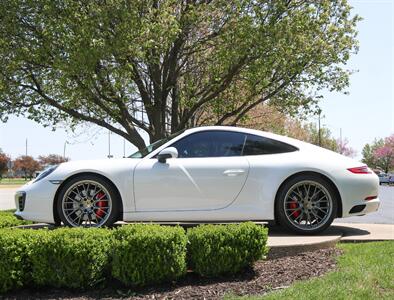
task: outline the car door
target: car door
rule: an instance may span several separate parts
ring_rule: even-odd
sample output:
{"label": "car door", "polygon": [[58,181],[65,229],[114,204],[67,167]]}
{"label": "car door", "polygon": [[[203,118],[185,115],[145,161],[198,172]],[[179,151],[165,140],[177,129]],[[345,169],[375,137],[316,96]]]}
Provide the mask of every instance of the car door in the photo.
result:
{"label": "car door", "polygon": [[134,178],[134,192],[136,207],[136,211],[157,211],[204,210],[221,209],[231,204],[238,196],[247,178],[249,170],[249,164],[246,158],[241,155],[245,140],[245,134],[228,131],[203,131],[191,134],[172,144],[178,151],[178,158],[167,159],[165,163],[160,163],[156,158],[144,159],[135,167]]}

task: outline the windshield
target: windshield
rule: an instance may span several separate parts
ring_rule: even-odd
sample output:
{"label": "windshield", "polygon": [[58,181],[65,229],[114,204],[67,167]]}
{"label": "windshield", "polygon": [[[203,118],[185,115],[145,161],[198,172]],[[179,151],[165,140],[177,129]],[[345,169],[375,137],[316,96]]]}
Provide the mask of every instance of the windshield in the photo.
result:
{"label": "windshield", "polygon": [[129,158],[142,158],[146,156],[161,146],[177,136],[183,133],[186,130],[181,130],[165,138],[159,140],[149,145],[145,148],[141,150],[136,152],[129,156]]}

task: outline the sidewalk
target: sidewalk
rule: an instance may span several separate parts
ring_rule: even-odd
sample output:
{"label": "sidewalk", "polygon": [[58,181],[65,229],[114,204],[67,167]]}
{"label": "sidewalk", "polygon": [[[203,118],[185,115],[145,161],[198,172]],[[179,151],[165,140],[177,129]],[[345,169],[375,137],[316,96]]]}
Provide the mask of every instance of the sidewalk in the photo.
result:
{"label": "sidewalk", "polygon": [[269,226],[269,232],[268,245],[271,249],[269,257],[274,258],[285,256],[294,255],[298,253],[324,248],[332,247],[339,242],[360,242],[373,241],[394,240],[394,224],[366,224],[344,223],[335,223],[328,229],[319,235],[309,236],[305,236],[297,235],[285,232],[280,228],[275,226]]}
{"label": "sidewalk", "polygon": [[343,232],[343,237],[341,238],[341,242],[352,242],[375,241],[390,240],[394,240],[394,224],[366,224],[344,223],[337,223],[332,227],[335,227]]}

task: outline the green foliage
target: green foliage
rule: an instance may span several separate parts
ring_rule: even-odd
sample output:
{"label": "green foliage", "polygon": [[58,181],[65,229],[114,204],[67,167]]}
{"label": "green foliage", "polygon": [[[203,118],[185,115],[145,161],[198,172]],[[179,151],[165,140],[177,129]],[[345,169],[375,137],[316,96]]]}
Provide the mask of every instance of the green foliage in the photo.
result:
{"label": "green foliage", "polygon": [[114,232],[114,249],[112,267],[112,276],[126,285],[133,286],[138,286],[166,281],[170,281],[178,278],[184,275],[186,271],[186,236],[184,230],[179,227],[170,227],[155,225],[144,225],[123,226]]}
{"label": "green foliage", "polygon": [[383,147],[384,143],[384,141],[381,137],[381,139],[374,139],[374,141],[370,144],[367,143],[363,148],[362,150],[362,154],[363,158],[362,157],[362,162],[366,164],[371,168],[375,168],[379,167],[379,162],[376,156],[375,155],[375,151],[379,148]]}
{"label": "green foliage", "polygon": [[190,264],[198,274],[210,276],[235,273],[267,254],[267,229],[249,222],[238,225],[208,225],[190,229],[187,234],[181,227],[176,227],[140,224],[123,226],[117,229],[75,228],[64,228],[53,230],[42,229],[38,230],[0,229],[0,293],[28,285],[70,288],[88,288],[98,285],[111,276],[128,286],[139,286],[175,280],[186,274],[186,262],[187,250]]}
{"label": "green foliage", "polygon": [[19,220],[13,215],[14,211],[15,210],[10,210],[6,211],[0,211],[0,228],[5,228],[12,227],[16,226],[23,225],[31,224],[33,222],[23,220]]}
{"label": "green foliage", "polygon": [[32,267],[32,279],[35,284],[41,286],[65,287],[70,288],[82,288],[94,286],[105,279],[106,273],[108,269],[112,248],[111,230],[102,229],[66,228],[49,231],[47,230],[40,230],[36,232],[37,238],[33,241],[29,255],[29,260]]}
{"label": "green foliage", "polygon": [[357,52],[356,25],[360,18],[353,14],[347,0],[295,1],[263,1],[245,0],[213,1],[137,0],[133,1],[113,0],[104,1],[60,0],[16,0],[2,2],[0,9],[1,28],[0,33],[0,119],[5,120],[9,114],[21,114],[45,125],[54,125],[66,120],[72,126],[80,122],[89,122],[108,129],[124,137],[139,148],[144,147],[144,141],[138,130],[146,131],[152,141],[187,127],[203,124],[237,124],[257,103],[266,102],[290,114],[311,110],[324,89],[343,91],[348,85],[350,70],[343,69],[351,54]]}
{"label": "green foliage", "polygon": [[225,274],[233,274],[250,265],[254,262],[262,258],[267,254],[268,250],[267,246],[268,230],[262,226],[250,222],[246,222],[238,225],[234,224],[230,225],[202,225],[188,230],[187,234],[189,242],[188,249],[188,257],[191,268],[199,274],[206,276],[215,276]]}
{"label": "green foliage", "polygon": [[23,286],[30,281],[30,266],[28,262],[28,255],[31,248],[32,241],[36,237],[31,230],[20,230],[2,229],[0,232],[0,293]]}

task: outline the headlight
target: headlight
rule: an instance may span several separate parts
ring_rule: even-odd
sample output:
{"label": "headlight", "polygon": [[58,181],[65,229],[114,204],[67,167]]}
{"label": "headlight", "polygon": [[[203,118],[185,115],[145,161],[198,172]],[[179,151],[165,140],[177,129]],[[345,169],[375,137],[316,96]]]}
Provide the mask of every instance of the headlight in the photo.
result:
{"label": "headlight", "polygon": [[54,171],[58,166],[58,165],[54,166],[51,166],[49,167],[39,174],[33,182],[37,182],[42,179],[46,177]]}

